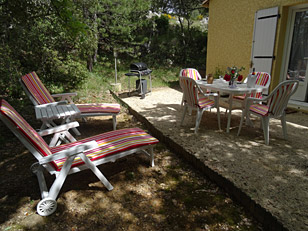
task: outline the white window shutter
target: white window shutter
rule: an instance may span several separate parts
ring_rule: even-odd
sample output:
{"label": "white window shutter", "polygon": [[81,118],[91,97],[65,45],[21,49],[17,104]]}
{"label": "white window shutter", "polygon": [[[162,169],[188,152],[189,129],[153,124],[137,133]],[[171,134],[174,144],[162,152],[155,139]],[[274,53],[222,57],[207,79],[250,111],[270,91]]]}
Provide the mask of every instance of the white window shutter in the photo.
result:
{"label": "white window shutter", "polygon": [[272,62],[274,58],[275,60],[274,51],[276,34],[277,20],[279,16],[278,11],[278,6],[273,8],[265,9],[257,11],[255,15],[255,20],[253,40],[252,53],[252,67],[257,71],[267,72],[271,74],[272,66]]}

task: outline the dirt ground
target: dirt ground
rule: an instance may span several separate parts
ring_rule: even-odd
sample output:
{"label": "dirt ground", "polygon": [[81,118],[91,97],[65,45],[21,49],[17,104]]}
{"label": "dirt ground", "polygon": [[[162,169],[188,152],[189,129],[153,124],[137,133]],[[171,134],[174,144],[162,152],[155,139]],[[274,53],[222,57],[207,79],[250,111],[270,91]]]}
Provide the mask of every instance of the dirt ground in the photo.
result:
{"label": "dirt ground", "polygon": [[215,110],[203,114],[198,133],[194,135],[195,113],[190,116],[186,115],[183,126],[179,126],[183,110],[180,105],[182,94],[178,89],[164,88],[156,89],[142,100],[137,96],[128,97],[124,94],[119,95],[122,100],[145,118],[160,131],[193,155],[201,162],[232,182],[258,204],[268,211],[289,230],[308,230],[308,141],[307,137],[308,131],[308,115],[302,112],[296,112],[292,110],[287,111],[287,120],[288,140],[284,140],[280,121],[273,119],[270,123],[270,145],[264,145],[264,139],[259,120],[254,119],[254,128],[244,126],[239,137],[237,134],[241,113],[240,109],[232,112],[231,128],[230,133],[226,133],[227,117],[221,107],[221,122],[222,130],[218,130],[217,115]]}
{"label": "dirt ground", "polygon": [[[161,143],[155,147],[155,167],[149,167],[148,159],[141,154],[133,155],[100,167],[102,171],[114,186],[113,190],[109,192],[89,170],[68,176],[57,200],[58,204],[57,212],[48,217],[42,217],[36,214],[36,206],[40,199],[39,187],[36,178],[29,169],[35,159],[0,121],[0,133],[3,144],[0,148],[0,230],[262,230],[262,227],[244,212],[243,208],[232,201],[225,192],[189,166],[175,154],[171,152]],[[112,130],[111,120],[104,117],[97,117],[85,123],[80,121],[80,131],[83,135],[79,139],[103,132]],[[118,118],[118,128],[135,127],[142,127],[142,125],[129,115],[123,108],[121,114]],[[33,115],[25,115],[26,119],[35,127],[39,127],[39,123],[33,119]],[[46,174],[46,179],[49,187],[53,181],[54,177]]]}

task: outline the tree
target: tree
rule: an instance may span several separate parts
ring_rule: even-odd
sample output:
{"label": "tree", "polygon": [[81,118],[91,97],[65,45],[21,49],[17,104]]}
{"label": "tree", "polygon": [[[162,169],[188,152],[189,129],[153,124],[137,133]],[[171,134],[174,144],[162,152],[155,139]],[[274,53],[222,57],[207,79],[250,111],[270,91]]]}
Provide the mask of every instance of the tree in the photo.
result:
{"label": "tree", "polygon": [[135,56],[136,52],[143,41],[137,43],[137,38],[145,25],[147,25],[148,21],[146,17],[149,11],[150,7],[150,2],[142,0],[108,0],[103,2],[98,17],[100,20],[99,29],[100,37],[99,44],[102,51],[112,51],[114,48],[121,52],[125,52]]}
{"label": "tree", "polygon": [[106,0],[102,1],[94,0],[75,0],[75,5],[82,14],[81,20],[87,27],[87,37],[84,42],[82,52],[83,56],[82,58],[87,60],[87,68],[91,71],[99,53],[106,55],[106,53],[111,54],[115,48],[120,52],[124,52],[134,54],[141,44],[137,42],[136,38],[140,33],[139,31],[148,23],[146,17],[150,8],[150,2],[142,0]]}
{"label": "tree", "polygon": [[[153,3],[153,7],[154,11],[160,11],[164,13],[175,15],[180,24],[180,28],[181,34],[180,32],[181,42],[184,50],[188,50],[189,47],[192,43],[193,38],[192,37],[192,24],[194,23],[193,16],[197,13],[203,15],[207,15],[207,9],[201,7],[202,1],[190,0],[158,0]],[[182,58],[184,63],[186,59],[186,52],[184,52]]]}
{"label": "tree", "polygon": [[73,1],[67,0],[55,0],[51,1],[39,0],[30,0],[26,1],[20,0],[11,0],[0,2],[0,18],[1,22],[0,33],[0,42],[2,46],[0,57],[1,66],[0,73],[2,77],[0,81],[5,87],[0,90],[0,95],[18,95],[21,91],[20,85],[17,80],[24,74],[34,70],[41,74],[42,78],[46,84],[52,83],[62,88],[73,88],[79,84],[85,77],[82,66],[78,64],[79,48],[83,42],[86,32],[85,26],[78,17]]}

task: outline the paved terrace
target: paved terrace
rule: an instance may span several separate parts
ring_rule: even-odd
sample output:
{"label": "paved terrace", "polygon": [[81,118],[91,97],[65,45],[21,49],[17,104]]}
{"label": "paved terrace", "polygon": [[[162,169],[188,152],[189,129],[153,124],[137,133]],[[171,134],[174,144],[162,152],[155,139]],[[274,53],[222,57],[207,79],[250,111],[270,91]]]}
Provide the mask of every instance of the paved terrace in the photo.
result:
{"label": "paved terrace", "polygon": [[242,111],[233,111],[230,134],[225,132],[227,118],[222,108],[221,115],[222,130],[218,131],[217,118],[215,111],[204,113],[200,126],[198,134],[194,134],[195,113],[191,116],[186,116],[184,126],[180,127],[180,119],[183,111],[180,106],[182,93],[175,89],[163,88],[156,89],[142,100],[137,96],[128,97],[124,94],[118,96],[121,100],[137,118],[146,124],[150,132],[161,140],[173,151],[182,156],[228,192],[233,198],[239,202],[259,220],[263,223],[265,228],[271,230],[308,230],[308,116],[300,112],[289,112],[287,116],[288,140],[284,140],[279,120],[272,120],[270,124],[270,146],[265,145],[259,121],[255,121],[255,129],[243,127],[240,137],[236,136]]}

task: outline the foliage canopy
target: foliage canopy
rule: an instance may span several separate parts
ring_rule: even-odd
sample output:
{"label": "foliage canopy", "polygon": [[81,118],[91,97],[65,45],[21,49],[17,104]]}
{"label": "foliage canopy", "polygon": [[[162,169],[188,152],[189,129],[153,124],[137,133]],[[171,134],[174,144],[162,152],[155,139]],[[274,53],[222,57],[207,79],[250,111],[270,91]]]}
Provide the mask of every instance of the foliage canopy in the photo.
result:
{"label": "foliage canopy", "polygon": [[[137,0],[29,0],[0,0],[0,18],[1,22],[0,29],[0,84],[5,87],[0,89],[0,95],[16,97],[20,96],[21,88],[18,80],[22,75],[32,71],[36,71],[45,84],[54,91],[65,91],[77,87],[84,82],[97,61],[104,62],[112,62],[114,50],[119,53],[119,59],[126,65],[134,60],[143,61],[151,65],[176,65],[200,67],[205,65],[206,39],[206,33],[196,28],[191,26],[195,17],[206,14],[200,7],[200,2],[196,1],[166,0],[155,1]],[[152,16],[149,12],[164,13],[171,13],[177,17],[177,23],[172,22],[167,16]]]}

